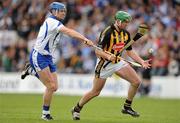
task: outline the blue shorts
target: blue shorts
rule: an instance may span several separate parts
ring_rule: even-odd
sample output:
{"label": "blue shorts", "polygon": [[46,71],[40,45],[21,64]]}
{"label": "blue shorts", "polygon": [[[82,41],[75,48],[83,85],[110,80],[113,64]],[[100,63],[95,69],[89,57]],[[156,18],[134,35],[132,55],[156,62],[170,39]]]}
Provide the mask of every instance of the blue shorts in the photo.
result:
{"label": "blue shorts", "polygon": [[56,70],[56,65],[54,64],[52,60],[52,56],[48,55],[42,55],[35,50],[33,49],[30,54],[30,63],[33,68],[36,72],[43,70],[44,68],[49,67],[49,68],[51,72],[55,72]]}

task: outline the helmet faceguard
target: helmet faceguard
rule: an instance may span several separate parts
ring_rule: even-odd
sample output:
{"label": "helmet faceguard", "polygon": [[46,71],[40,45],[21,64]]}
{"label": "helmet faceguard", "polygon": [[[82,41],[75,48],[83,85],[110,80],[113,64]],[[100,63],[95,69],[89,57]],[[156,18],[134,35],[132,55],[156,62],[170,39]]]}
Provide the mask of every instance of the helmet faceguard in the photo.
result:
{"label": "helmet faceguard", "polygon": [[124,11],[119,11],[117,12],[116,12],[115,16],[115,20],[120,20],[122,22],[130,22],[132,19],[131,15],[128,13]]}

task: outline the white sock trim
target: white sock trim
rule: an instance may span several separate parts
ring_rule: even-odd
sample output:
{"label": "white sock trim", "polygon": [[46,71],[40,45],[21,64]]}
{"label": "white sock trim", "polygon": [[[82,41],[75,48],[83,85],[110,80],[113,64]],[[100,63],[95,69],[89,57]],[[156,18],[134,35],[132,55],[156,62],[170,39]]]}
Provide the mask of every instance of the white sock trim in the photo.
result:
{"label": "white sock trim", "polygon": [[46,111],[44,110],[43,109],[42,114],[50,114],[50,111]]}

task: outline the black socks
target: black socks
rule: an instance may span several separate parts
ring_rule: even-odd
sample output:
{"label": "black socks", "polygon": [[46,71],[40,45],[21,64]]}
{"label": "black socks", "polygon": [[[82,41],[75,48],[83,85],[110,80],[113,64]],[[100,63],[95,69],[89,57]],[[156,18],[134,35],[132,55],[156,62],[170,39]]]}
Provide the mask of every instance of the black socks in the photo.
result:
{"label": "black socks", "polygon": [[77,104],[74,108],[74,111],[79,112],[81,111],[82,107],[78,105],[80,104],[78,102]]}
{"label": "black socks", "polygon": [[124,104],[124,109],[128,109],[131,108],[132,101],[130,101],[126,99],[125,103]]}

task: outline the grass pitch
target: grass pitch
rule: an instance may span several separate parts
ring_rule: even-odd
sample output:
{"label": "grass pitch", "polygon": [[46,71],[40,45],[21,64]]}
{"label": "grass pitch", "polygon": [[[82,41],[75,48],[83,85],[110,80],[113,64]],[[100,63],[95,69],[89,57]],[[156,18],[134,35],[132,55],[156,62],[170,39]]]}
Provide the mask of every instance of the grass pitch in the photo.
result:
{"label": "grass pitch", "polygon": [[[128,115],[124,115],[120,112],[124,102],[124,99],[120,98],[99,97],[94,99],[86,105],[83,109],[81,113],[81,121],[73,121],[71,115],[70,111],[72,107],[76,104],[80,97],[74,96],[69,96],[55,95],[52,104],[51,109],[51,113],[55,120],[49,122],[54,123],[109,123],[180,123],[180,100],[170,99],[163,99],[141,98],[135,98],[133,108],[138,111],[142,115],[138,118],[134,118]],[[42,123],[47,122],[40,119],[41,113],[42,95],[32,94],[4,94],[0,93],[0,123]]]}

